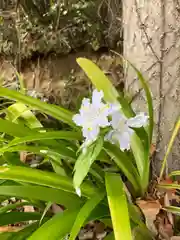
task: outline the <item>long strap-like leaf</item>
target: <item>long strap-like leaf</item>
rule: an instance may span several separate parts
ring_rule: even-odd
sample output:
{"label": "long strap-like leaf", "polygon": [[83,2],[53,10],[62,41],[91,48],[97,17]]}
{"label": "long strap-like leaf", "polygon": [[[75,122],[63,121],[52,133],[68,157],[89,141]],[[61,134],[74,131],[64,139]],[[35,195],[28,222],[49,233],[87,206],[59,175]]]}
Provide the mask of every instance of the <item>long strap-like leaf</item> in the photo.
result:
{"label": "long strap-like leaf", "polygon": [[106,173],[105,177],[106,185],[107,196],[111,215],[113,227],[115,238],[117,240],[132,240],[131,230],[127,202],[125,193],[123,187],[123,183],[119,175],[119,174],[110,173]]}

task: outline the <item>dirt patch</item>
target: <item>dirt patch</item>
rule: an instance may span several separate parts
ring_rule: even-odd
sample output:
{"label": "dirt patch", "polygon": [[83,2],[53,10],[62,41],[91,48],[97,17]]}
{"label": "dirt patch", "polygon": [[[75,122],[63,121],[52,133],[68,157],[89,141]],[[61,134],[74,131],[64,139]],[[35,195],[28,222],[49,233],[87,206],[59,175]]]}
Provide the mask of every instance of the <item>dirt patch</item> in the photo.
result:
{"label": "dirt patch", "polygon": [[[94,61],[104,72],[111,80],[117,86],[121,83],[123,79],[122,68],[120,59],[108,53],[95,53],[82,51],[77,53],[71,53],[66,56],[59,56],[51,55],[47,57],[37,57],[37,58],[22,62],[22,73],[24,81],[26,88],[30,91],[34,91],[41,94],[51,102],[57,103],[67,107],[74,108],[77,103],[78,99],[88,94],[89,90],[91,90],[91,85],[85,74],[79,67],[75,60],[79,57],[85,57],[90,59]],[[3,74],[3,85],[7,87],[13,88],[13,89],[17,87],[17,82],[16,78],[15,69],[10,61],[5,60],[1,60],[0,70],[0,74]]]}

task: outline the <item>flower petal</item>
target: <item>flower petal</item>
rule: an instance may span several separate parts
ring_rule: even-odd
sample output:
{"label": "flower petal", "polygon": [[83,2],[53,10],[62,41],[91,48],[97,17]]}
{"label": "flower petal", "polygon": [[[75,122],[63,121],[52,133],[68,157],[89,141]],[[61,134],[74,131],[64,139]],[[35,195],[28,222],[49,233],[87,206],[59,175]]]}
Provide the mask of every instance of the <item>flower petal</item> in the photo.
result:
{"label": "flower petal", "polygon": [[82,103],[83,106],[88,107],[89,107],[90,103],[90,99],[86,98],[83,98]]}
{"label": "flower petal", "polygon": [[118,139],[120,147],[120,148],[122,151],[127,150],[131,149],[130,148],[130,139],[131,135],[127,132],[122,132],[124,133],[119,134]]}
{"label": "flower petal", "polygon": [[99,118],[98,122],[98,126],[101,127],[106,127],[110,125],[110,124],[107,117],[105,117],[101,116],[103,117]]}
{"label": "flower petal", "polygon": [[120,112],[121,106],[120,104],[114,103],[116,104],[112,103],[107,104],[109,105],[109,114],[112,115],[116,113],[116,112]]}
{"label": "flower petal", "polygon": [[133,118],[128,119],[127,122],[128,126],[130,127],[139,128],[143,126],[147,125],[148,120],[148,116],[144,113],[140,113]]}
{"label": "flower petal", "polygon": [[120,112],[116,112],[112,115],[112,119],[111,124],[113,128],[114,129],[118,130],[122,130],[122,132],[124,128],[126,123],[126,119],[125,116],[123,116]]}
{"label": "flower petal", "polygon": [[123,132],[115,130],[111,130],[111,131],[107,133],[104,139],[105,140],[111,142],[112,144],[116,144],[118,143],[120,147],[120,148],[123,152],[125,149],[128,150],[130,149],[130,142],[131,136],[133,132],[134,131],[130,132],[132,131]]}
{"label": "flower petal", "polygon": [[93,126],[90,128],[83,128],[82,133],[83,131],[83,136],[87,139],[84,141],[95,141],[98,135],[100,130],[98,126]]}
{"label": "flower petal", "polygon": [[95,89],[92,94],[92,105],[94,105],[98,107],[101,105],[102,99],[104,95],[102,90],[100,91],[99,91],[96,89]]}
{"label": "flower petal", "polygon": [[81,116],[83,115],[77,114],[75,114],[72,119],[75,123],[77,126],[83,126],[83,125],[85,121],[85,119]]}
{"label": "flower petal", "polygon": [[115,131],[113,130],[111,130],[105,135],[104,140],[107,141],[112,142],[110,143],[115,144],[116,143],[113,139],[113,137],[112,137]]}

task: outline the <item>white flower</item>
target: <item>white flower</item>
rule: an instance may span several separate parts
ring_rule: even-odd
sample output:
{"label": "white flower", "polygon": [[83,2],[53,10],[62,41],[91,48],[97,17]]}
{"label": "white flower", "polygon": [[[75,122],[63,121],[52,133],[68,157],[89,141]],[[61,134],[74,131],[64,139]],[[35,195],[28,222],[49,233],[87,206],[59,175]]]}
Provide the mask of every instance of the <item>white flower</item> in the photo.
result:
{"label": "white flower", "polygon": [[90,144],[92,142],[96,140],[98,135],[100,131],[100,127],[105,127],[111,125],[108,121],[108,117],[109,113],[110,105],[102,102],[103,95],[103,91],[98,92],[96,89],[93,91],[92,98],[92,104],[89,99],[85,98],[83,99],[82,104],[80,109],[80,113],[73,116],[73,120],[76,124],[77,125],[82,127],[82,132],[85,139],[85,143],[83,144],[87,145],[86,143]]}
{"label": "white flower", "polygon": [[132,118],[127,119],[124,115],[119,112],[114,112],[116,113],[112,114],[112,119],[111,123],[113,130],[112,130],[105,136],[105,140],[109,141],[114,144],[119,144],[121,150],[124,151],[125,149],[129,150],[130,148],[130,143],[131,137],[134,132],[135,131],[131,128],[138,128],[146,125],[147,124],[148,116],[147,116],[143,113],[141,113]]}

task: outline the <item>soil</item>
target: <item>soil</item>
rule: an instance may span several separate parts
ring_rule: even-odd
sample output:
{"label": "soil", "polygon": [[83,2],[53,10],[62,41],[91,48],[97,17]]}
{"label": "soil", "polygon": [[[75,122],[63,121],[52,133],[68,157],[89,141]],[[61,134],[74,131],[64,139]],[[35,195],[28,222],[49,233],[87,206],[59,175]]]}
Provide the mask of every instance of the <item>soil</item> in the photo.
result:
{"label": "soil", "polygon": [[[113,55],[113,54],[106,52],[90,52],[81,50],[77,52],[73,52],[65,56],[60,56],[51,54],[47,57],[40,56],[36,56],[22,62],[22,69],[21,73],[23,77],[25,86],[29,91],[35,91],[40,94],[42,94],[44,98],[48,98],[48,101],[51,102],[62,105],[69,108],[75,108],[78,99],[83,97],[87,95],[91,89],[91,85],[84,73],[80,68],[76,62],[77,57],[84,57],[90,59],[96,63],[112,81],[115,85],[117,87],[122,85],[123,78],[123,74],[121,62],[120,58]],[[0,64],[0,72],[3,77],[3,85],[12,88],[16,87],[16,74],[15,69],[11,61],[1,59]]]}

